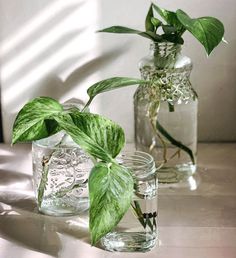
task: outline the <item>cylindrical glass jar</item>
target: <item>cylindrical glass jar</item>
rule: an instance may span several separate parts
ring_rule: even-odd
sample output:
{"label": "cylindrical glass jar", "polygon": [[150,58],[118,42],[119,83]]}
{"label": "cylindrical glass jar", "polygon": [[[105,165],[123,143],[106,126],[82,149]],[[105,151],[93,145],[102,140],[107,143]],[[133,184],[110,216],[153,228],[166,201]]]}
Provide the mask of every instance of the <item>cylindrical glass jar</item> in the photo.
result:
{"label": "cylindrical glass jar", "polygon": [[120,164],[128,168],[132,173],[134,180],[134,191],[132,203],[128,211],[124,216],[115,229],[102,238],[101,243],[104,248],[109,251],[132,252],[146,252],[153,248],[157,241],[157,183],[155,163],[152,156],[146,153],[138,151],[127,152],[118,157],[117,159]]}
{"label": "cylindrical glass jar", "polygon": [[193,174],[196,170],[197,134],[197,114],[198,106],[197,95],[190,82],[190,74],[192,69],[192,65],[191,61],[188,57],[181,55],[181,46],[173,43],[166,42],[164,43],[152,43],[149,55],[140,61],[139,66],[142,78],[151,82],[146,85],[140,85],[137,90],[134,97],[135,129],[136,149],[150,153],[154,158],[157,166],[161,167],[158,171],[158,178],[160,183],[176,183],[187,178]]}
{"label": "cylindrical glass jar", "polygon": [[56,216],[66,216],[81,213],[89,208],[88,188],[87,185],[90,169],[94,166],[91,160],[78,145],[73,142],[71,138],[64,133],[61,132],[47,138],[33,142],[32,147],[33,173],[34,190],[39,211],[45,214]]}

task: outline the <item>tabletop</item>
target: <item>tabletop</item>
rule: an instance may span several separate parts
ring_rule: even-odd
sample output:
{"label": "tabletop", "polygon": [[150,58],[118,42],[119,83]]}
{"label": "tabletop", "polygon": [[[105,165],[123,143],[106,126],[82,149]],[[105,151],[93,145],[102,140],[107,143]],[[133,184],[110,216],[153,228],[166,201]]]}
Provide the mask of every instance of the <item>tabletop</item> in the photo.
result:
{"label": "tabletop", "polygon": [[122,253],[105,251],[99,248],[90,246],[87,219],[82,217],[76,216],[62,218],[43,215],[37,212],[32,185],[31,150],[31,146],[26,144],[19,144],[12,147],[7,144],[0,144],[0,258],[47,258],[51,257],[70,258],[114,258],[119,257],[126,258],[156,258],[236,258],[236,144],[232,143],[222,144],[198,144],[198,169],[196,175],[192,177],[184,184],[178,186],[164,185],[160,186],[158,198],[158,206],[159,244],[152,251],[145,253]]}

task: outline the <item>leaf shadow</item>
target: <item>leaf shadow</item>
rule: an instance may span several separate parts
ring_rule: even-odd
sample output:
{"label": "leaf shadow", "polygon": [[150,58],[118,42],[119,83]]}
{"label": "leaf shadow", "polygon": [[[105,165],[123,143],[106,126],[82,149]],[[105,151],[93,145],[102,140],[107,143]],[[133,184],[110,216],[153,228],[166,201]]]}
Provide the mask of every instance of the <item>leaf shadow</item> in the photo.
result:
{"label": "leaf shadow", "polygon": [[120,47],[113,48],[101,56],[98,57],[84,64],[76,69],[66,78],[65,82],[64,82],[67,89],[70,89],[79,83],[83,82],[87,77],[94,73],[95,73],[100,70],[105,68],[105,67],[109,66],[112,61],[117,58],[124,53],[130,49],[129,45],[128,44],[123,48],[118,48]]}

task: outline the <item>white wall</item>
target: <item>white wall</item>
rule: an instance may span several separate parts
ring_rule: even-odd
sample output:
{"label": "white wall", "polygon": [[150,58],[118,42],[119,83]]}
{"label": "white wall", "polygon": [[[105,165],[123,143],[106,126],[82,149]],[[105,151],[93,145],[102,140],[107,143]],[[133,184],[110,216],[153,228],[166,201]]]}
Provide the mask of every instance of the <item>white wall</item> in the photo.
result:
{"label": "white wall", "polygon": [[[148,53],[149,44],[148,40],[131,35],[97,34],[93,33],[97,29],[117,24],[137,28],[144,28],[144,20],[150,1],[144,0],[96,0],[49,0],[10,0],[6,1],[0,0],[0,24],[0,45],[1,79],[4,132],[5,140],[10,142],[10,130],[15,114],[27,100],[40,95],[48,95],[59,99],[63,101],[71,97],[79,97],[86,100],[86,87],[99,80],[114,76],[125,76],[140,77],[137,65],[139,59]],[[204,141],[231,141],[236,140],[235,120],[236,102],[236,68],[235,55],[236,35],[234,25],[236,21],[236,6],[233,0],[222,1],[218,0],[178,0],[174,1],[158,0],[157,4],[168,9],[183,9],[192,16],[215,16],[222,20],[226,28],[225,37],[229,43],[228,45],[221,44],[208,59],[202,48],[191,36],[186,34],[185,41],[184,53],[191,57],[194,63],[194,70],[192,74],[192,82],[199,94],[199,140]],[[125,129],[128,141],[133,141],[133,114],[132,97],[135,86],[98,96],[93,103],[92,110],[103,114],[119,122]]]}
{"label": "white wall", "polygon": [[[37,96],[50,96],[58,99],[64,101],[69,98],[76,96],[85,100],[87,96],[86,91],[87,86],[101,78],[98,75],[98,70],[90,71],[99,56],[95,31],[97,26],[98,14],[97,2],[92,0],[49,0],[11,0],[5,1],[1,0],[0,13],[0,22],[1,26],[0,31],[1,86],[2,94],[3,118],[4,135],[5,141],[9,143],[11,136],[11,130],[14,118],[19,109],[29,100]],[[89,12],[92,15],[88,18]]]}

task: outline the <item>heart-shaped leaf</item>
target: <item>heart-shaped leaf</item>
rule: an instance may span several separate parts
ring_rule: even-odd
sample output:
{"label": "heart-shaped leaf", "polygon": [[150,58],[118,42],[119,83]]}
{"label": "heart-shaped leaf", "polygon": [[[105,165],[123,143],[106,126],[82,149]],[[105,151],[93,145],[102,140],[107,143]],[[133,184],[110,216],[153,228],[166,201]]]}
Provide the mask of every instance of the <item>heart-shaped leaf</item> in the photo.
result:
{"label": "heart-shaped leaf", "polygon": [[113,158],[117,156],[123,147],[125,142],[125,135],[123,129],[117,124],[112,121],[101,116],[96,114],[76,112],[72,112],[70,115],[75,125],[93,140],[108,153],[113,157]]}
{"label": "heart-shaped leaf", "polygon": [[89,179],[90,212],[90,226],[89,224],[92,240],[92,245],[96,244],[98,240],[112,230],[119,222],[130,206],[131,201],[133,193],[133,179],[129,171],[125,168],[117,164],[112,163],[108,164],[103,163],[99,162],[92,170]]}
{"label": "heart-shaped leaf", "polygon": [[69,135],[70,135],[74,142],[75,142],[85,151],[92,156],[99,159],[103,161],[108,161],[108,162],[112,161],[112,157],[105,150],[88,134],[82,130],[74,124],[70,115],[68,114],[60,114],[54,118],[63,130]]}
{"label": "heart-shaped leaf", "polygon": [[221,42],[224,35],[224,27],[222,23],[217,19],[213,17],[204,17],[193,19],[190,18],[186,13],[181,10],[177,10],[177,16],[179,20],[185,28],[187,30],[203,45],[208,55],[209,55],[216,46]]}
{"label": "heart-shaped leaf", "polygon": [[39,97],[29,102],[21,109],[16,118],[13,126],[13,130],[12,143],[21,142],[26,142],[40,139],[46,137],[55,132],[56,124],[49,123],[49,125],[46,121],[62,111],[63,107],[55,100],[51,98],[47,97]]}

